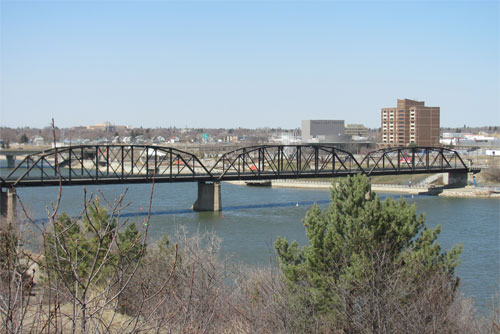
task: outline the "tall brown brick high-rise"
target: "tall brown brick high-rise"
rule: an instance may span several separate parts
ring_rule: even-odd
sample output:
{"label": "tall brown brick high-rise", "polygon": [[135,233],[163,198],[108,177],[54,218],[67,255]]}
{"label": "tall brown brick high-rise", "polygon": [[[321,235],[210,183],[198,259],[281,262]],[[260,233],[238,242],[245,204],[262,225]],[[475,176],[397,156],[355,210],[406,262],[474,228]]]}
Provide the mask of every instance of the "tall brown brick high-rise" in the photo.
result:
{"label": "tall brown brick high-rise", "polygon": [[381,115],[382,142],[387,145],[396,146],[406,146],[413,144],[420,146],[438,146],[440,134],[440,107],[429,107],[425,106],[423,101],[417,101],[406,99],[401,100],[397,99],[397,108],[382,108]]}

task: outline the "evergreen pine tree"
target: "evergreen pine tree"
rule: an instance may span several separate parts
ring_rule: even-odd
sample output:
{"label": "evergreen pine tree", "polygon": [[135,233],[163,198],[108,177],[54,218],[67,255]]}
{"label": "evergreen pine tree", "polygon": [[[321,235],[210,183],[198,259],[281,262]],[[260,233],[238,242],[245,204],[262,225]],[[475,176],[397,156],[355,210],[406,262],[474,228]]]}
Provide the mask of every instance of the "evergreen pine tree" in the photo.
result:
{"label": "evergreen pine tree", "polygon": [[118,233],[118,237],[119,257],[123,265],[128,265],[136,261],[143,256],[143,250],[141,236],[137,228],[135,223],[130,223],[123,231]]}
{"label": "evergreen pine tree", "polygon": [[61,279],[66,286],[71,287],[78,281],[82,284],[90,278],[93,282],[98,282],[109,276],[111,271],[119,268],[126,269],[143,255],[143,248],[141,236],[134,223],[128,224],[123,231],[118,231],[117,219],[109,216],[106,208],[101,205],[97,196],[89,205],[81,222],[75,219],[71,219],[66,213],[62,213],[54,223],[54,231],[45,235],[46,239],[44,250],[45,259],[42,267],[45,273],[46,279],[55,278]]}
{"label": "evergreen pine tree", "polygon": [[[328,314],[341,302],[336,291],[341,290],[353,295],[363,289],[363,284],[377,284],[372,278],[378,275],[383,279],[390,277],[394,268],[403,268],[408,276],[418,278],[419,275],[431,275],[435,273],[445,273],[453,281],[454,270],[458,263],[461,246],[455,246],[448,252],[442,252],[436,239],[440,231],[440,225],[433,229],[426,229],[424,215],[416,216],[416,206],[407,203],[404,199],[396,200],[389,198],[382,202],[371,190],[370,180],[365,176],[356,176],[343,179],[337,186],[333,186],[330,193],[331,203],[325,211],[315,204],[307,213],[304,222],[309,245],[301,248],[296,241],[290,243],[284,238],[279,237],[274,244],[283,273],[291,289],[297,291],[307,289],[307,300],[301,300],[305,307],[313,308],[321,313]],[[383,253],[383,258],[375,256]]]}
{"label": "evergreen pine tree", "polygon": [[82,231],[77,221],[71,219],[66,213],[62,213],[53,224],[54,231],[45,235],[46,239],[44,249],[44,262],[42,268],[46,275],[45,279],[60,279],[69,287],[73,287],[74,282],[79,279],[83,279],[88,276],[93,257],[89,251],[90,247],[89,242]]}

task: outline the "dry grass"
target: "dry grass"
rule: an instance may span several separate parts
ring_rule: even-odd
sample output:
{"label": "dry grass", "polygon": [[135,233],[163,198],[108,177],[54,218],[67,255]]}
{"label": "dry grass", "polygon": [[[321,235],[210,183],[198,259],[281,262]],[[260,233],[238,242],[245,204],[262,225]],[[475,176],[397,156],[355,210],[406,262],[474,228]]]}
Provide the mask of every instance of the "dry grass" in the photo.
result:
{"label": "dry grass", "polygon": [[478,174],[479,182],[484,184],[491,185],[500,185],[500,168],[498,167],[491,167],[489,168],[485,168]]}
{"label": "dry grass", "polygon": [[[87,323],[93,324],[84,331],[81,326],[82,312],[74,318],[74,303],[70,300],[62,304],[48,294],[55,292],[41,282],[35,293],[25,305],[24,311],[19,307],[13,310],[18,324],[16,333],[166,333],[190,333],[194,334],[211,333],[318,333],[455,333],[488,334],[497,333],[500,316],[498,305],[492,308],[492,313],[487,318],[476,315],[473,303],[451,290],[444,276],[425,279],[406,278],[397,274],[376,284],[365,284],[361,280],[359,293],[352,295],[340,286],[331,288],[338,294],[339,300],[348,300],[359,306],[346,313],[345,304],[332,305],[332,310],[336,310],[333,317],[316,311],[312,303],[303,303],[312,298],[306,286],[291,291],[283,278],[279,269],[273,266],[249,270],[221,258],[219,253],[220,241],[214,234],[199,234],[189,235],[182,229],[177,236],[177,246],[166,242],[152,247],[117,302],[102,306],[102,299],[94,298],[95,303],[87,306],[96,313],[88,315]],[[409,302],[403,302],[407,294],[423,288],[423,292]],[[98,296],[106,287],[91,291],[92,298]],[[6,318],[1,315],[1,325],[5,328]],[[1,300],[5,300],[7,291],[2,290]],[[378,323],[381,327],[374,328],[373,323]],[[374,314],[379,322],[374,322]]]}

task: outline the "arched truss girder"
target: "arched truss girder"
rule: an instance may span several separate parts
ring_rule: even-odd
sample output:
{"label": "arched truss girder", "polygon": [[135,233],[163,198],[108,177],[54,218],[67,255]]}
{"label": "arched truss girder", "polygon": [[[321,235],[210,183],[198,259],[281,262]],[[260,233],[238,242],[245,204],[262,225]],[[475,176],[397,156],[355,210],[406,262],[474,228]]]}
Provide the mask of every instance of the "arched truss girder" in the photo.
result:
{"label": "arched truss girder", "polygon": [[365,171],[366,175],[372,175],[388,173],[428,173],[469,170],[460,156],[456,151],[447,148],[425,147],[398,147],[394,148],[387,148],[369,152],[359,164]]}
{"label": "arched truss girder", "polygon": [[288,178],[330,177],[363,173],[362,168],[351,153],[331,145],[262,145],[242,148],[223,154],[209,171],[220,180],[225,179],[261,179]]}
{"label": "arched truss girder", "polygon": [[467,166],[456,151],[444,148],[426,147],[407,147],[384,149],[368,153],[359,163],[351,153],[328,144],[311,144],[309,145],[267,145],[244,147],[224,154],[214,163],[204,165],[194,154],[171,147],[144,145],[87,145],[64,147],[48,150],[27,156],[6,176],[2,176],[0,187],[20,186],[57,185],[61,181],[64,185],[79,184],[142,183],[150,182],[153,178],[158,182],[201,181],[278,179],[279,178],[307,178],[345,176],[359,173],[373,175],[449,172],[454,171],[468,171]]}
{"label": "arched truss girder", "polygon": [[21,183],[28,184],[57,184],[60,180],[65,184],[116,183],[133,183],[146,182],[154,176],[157,181],[182,181],[188,179],[213,179],[209,171],[194,154],[169,147],[146,145],[81,145],[67,147],[55,148],[27,156],[4,178],[10,180],[16,180],[10,184],[15,187]]}

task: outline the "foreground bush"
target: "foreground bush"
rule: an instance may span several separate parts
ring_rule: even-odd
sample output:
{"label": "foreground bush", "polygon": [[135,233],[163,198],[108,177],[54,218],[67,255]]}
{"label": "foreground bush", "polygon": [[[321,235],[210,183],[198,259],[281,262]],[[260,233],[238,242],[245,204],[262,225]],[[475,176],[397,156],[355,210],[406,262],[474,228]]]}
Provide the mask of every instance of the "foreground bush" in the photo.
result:
{"label": "foreground bush", "polygon": [[160,327],[167,332],[180,333],[187,331],[191,333],[220,333],[231,319],[232,310],[229,301],[235,289],[234,280],[237,279],[238,268],[222,260],[219,255],[220,239],[209,233],[202,235],[196,233],[189,236],[185,230],[181,229],[176,234],[177,244],[171,245],[168,237],[164,236],[157,246],[149,250],[142,261],[138,271],[124,291],[121,297],[122,303],[121,311],[130,316],[144,318],[149,317],[155,326]]}

